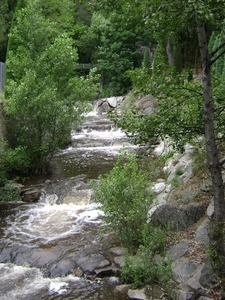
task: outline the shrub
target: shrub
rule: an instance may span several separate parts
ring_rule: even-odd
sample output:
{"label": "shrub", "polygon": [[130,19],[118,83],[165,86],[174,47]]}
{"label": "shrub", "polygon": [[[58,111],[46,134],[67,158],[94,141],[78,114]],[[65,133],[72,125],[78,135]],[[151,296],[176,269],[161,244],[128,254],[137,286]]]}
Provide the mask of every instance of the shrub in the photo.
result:
{"label": "shrub", "polygon": [[145,284],[158,283],[167,291],[168,295],[171,293],[172,288],[173,278],[171,266],[171,261],[168,257],[164,258],[161,257],[165,256],[166,248],[165,232],[161,229],[153,226],[149,224],[146,224],[144,234],[143,240],[143,244],[139,246],[139,248],[135,256],[129,255],[125,256],[125,264],[122,271],[122,282],[132,284],[132,288],[138,288]]}
{"label": "shrub", "polygon": [[110,227],[123,245],[130,250],[137,248],[141,244],[143,243],[143,231],[145,228],[147,221],[147,214],[149,207],[153,200],[153,195],[149,190],[151,185],[149,175],[146,169],[144,169],[136,158],[134,154],[123,153],[118,156],[118,158],[111,172],[104,177],[100,175],[100,182],[99,187],[95,188],[95,192],[97,199],[102,205],[102,209],[105,214],[105,219],[107,223],[110,223]]}

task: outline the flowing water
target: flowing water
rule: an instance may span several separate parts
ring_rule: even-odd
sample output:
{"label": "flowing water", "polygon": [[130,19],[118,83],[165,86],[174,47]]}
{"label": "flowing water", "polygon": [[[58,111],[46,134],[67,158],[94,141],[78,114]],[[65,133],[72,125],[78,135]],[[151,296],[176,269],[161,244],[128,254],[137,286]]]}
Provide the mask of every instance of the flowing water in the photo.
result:
{"label": "flowing water", "polygon": [[[29,204],[22,203],[10,204],[0,209],[0,299],[22,299],[26,300],[51,299],[71,299],[120,300],[127,299],[127,296],[114,294],[113,290],[118,280],[113,277],[91,279],[84,276],[78,277],[76,274],[77,266],[82,258],[95,253],[107,257],[107,250],[111,247],[116,246],[116,241],[109,235],[100,235],[101,213],[97,203],[91,203],[84,205],[74,203],[66,204],[61,204],[56,191],[60,191],[60,187],[54,189],[57,185],[57,180],[51,189],[46,189],[46,184],[40,184],[42,191],[41,199],[37,203]],[[98,175],[109,171],[112,167],[120,148],[126,147],[131,150],[135,148],[128,141],[124,133],[119,130],[103,115],[99,116],[93,115],[91,120],[87,121],[72,133],[71,146],[57,154],[54,160],[56,166],[56,175],[64,178],[64,182],[70,178],[84,173],[88,179],[96,179]]]}

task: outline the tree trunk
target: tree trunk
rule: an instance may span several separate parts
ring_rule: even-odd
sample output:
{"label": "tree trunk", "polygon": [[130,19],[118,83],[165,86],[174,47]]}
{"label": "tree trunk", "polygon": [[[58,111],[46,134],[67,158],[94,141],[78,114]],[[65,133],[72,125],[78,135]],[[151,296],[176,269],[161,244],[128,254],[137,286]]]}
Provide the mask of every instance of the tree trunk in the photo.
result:
{"label": "tree trunk", "polygon": [[221,269],[221,263],[224,256],[225,258],[225,254],[224,237],[223,239],[224,231],[225,203],[224,198],[224,191],[221,167],[219,162],[218,151],[215,136],[213,120],[213,116],[214,112],[212,95],[211,78],[211,65],[210,58],[208,52],[208,48],[207,44],[205,28],[204,24],[199,24],[197,28],[199,44],[202,62],[203,78],[202,80],[203,84],[203,97],[204,103],[203,108],[204,114],[205,134],[206,144],[206,148],[208,164],[211,175],[213,188],[214,204],[214,212],[212,220],[211,233],[211,244],[216,252],[217,254],[217,260],[220,264],[219,269]]}
{"label": "tree trunk", "polygon": [[172,38],[169,38],[167,42],[166,50],[168,58],[168,62],[170,67],[173,67],[174,63],[173,47],[173,43]]}

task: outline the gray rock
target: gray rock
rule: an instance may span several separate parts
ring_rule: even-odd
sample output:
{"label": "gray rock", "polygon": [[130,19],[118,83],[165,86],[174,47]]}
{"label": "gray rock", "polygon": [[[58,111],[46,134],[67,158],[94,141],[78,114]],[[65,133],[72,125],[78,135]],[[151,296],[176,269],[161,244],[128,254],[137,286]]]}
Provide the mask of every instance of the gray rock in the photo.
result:
{"label": "gray rock", "polygon": [[60,263],[55,264],[54,263],[50,269],[50,276],[53,277],[60,277],[65,276],[71,273],[75,266],[75,263],[69,259],[64,259],[60,261],[58,262]]}
{"label": "gray rock", "polygon": [[107,101],[109,105],[110,106],[114,108],[117,107],[117,97],[109,97],[111,98],[107,98]]}
{"label": "gray rock", "polygon": [[178,230],[182,230],[184,229],[188,226],[186,225],[188,221],[186,216],[183,211],[172,205],[168,204],[164,204],[159,206],[158,206],[153,213],[151,217],[151,221],[154,225],[159,226],[163,226],[164,228],[168,228],[175,231]]}
{"label": "gray rock", "polygon": [[205,212],[203,208],[201,206],[194,204],[189,204],[185,209],[185,213],[187,214],[188,218],[188,219],[193,221],[193,224],[199,220],[203,217]]}
{"label": "gray rock", "polygon": [[207,215],[210,219],[211,218],[214,212],[214,201],[212,200],[207,209]]}
{"label": "gray rock", "polygon": [[125,255],[127,252],[126,248],[120,247],[112,247],[114,248],[110,248],[108,252],[114,255],[118,256]]}
{"label": "gray rock", "polygon": [[125,265],[125,261],[124,256],[116,256],[115,258],[114,256],[114,261],[117,266],[122,267]]}
{"label": "gray rock", "polygon": [[160,183],[156,183],[153,187],[152,190],[155,194],[159,194],[165,190],[166,186],[165,182],[158,182]]}
{"label": "gray rock", "polygon": [[177,282],[180,283],[184,283],[190,278],[194,276],[198,271],[200,267],[200,264],[194,262],[184,257],[181,257],[181,258],[175,261],[172,266],[172,270],[175,275],[177,278]]}
{"label": "gray rock", "polygon": [[104,268],[109,266],[110,264],[111,266],[111,262],[107,259],[103,260],[102,260],[98,266],[98,268]]}
{"label": "gray rock", "polygon": [[211,283],[214,278],[215,280],[215,276],[216,276],[211,265],[210,261],[208,260],[207,260],[201,271],[201,274],[199,280],[200,284],[204,287],[206,287]]}
{"label": "gray rock", "polygon": [[201,206],[197,205],[191,204],[184,208],[178,208],[176,205],[172,204],[163,204],[159,206],[158,206],[152,214],[151,219],[152,224],[158,226],[163,226],[164,228],[168,228],[171,230],[178,231],[183,230],[198,221],[204,214],[204,210]]}
{"label": "gray rock", "polygon": [[84,272],[89,274],[93,274],[95,273],[94,270],[98,268],[102,261],[105,261],[105,257],[101,254],[91,254],[91,255],[78,259],[77,264],[82,270]]}
{"label": "gray rock", "polygon": [[111,265],[110,266],[102,268],[98,268],[94,270],[94,272],[96,275],[105,276],[121,276],[121,269],[115,266]]}
{"label": "gray rock", "polygon": [[117,285],[114,290],[114,293],[119,294],[125,294],[123,295],[127,294],[129,289],[131,289],[132,285],[130,284],[125,284],[121,285]]}
{"label": "gray rock", "polygon": [[208,245],[209,243],[209,239],[208,232],[205,226],[204,225],[200,225],[196,231],[196,239],[200,241],[200,240],[204,241],[205,245]]}
{"label": "gray rock", "polygon": [[141,289],[135,289],[137,290],[129,289],[128,292],[128,296],[130,299],[141,300],[148,300],[148,299],[145,293],[145,288]]}
{"label": "gray rock", "polygon": [[168,253],[171,258],[173,261],[176,260],[181,257],[185,255],[186,254],[189,247],[189,245],[188,241],[184,240],[182,240],[182,241],[175,245],[171,248],[169,249]]}

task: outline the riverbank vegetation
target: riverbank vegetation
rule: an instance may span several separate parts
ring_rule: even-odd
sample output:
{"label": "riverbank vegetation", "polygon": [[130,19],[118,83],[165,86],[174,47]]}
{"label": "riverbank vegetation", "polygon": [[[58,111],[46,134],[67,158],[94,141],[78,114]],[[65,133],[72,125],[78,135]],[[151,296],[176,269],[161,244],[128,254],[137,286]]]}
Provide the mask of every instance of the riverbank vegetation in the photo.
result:
{"label": "riverbank vegetation", "polygon": [[171,285],[172,272],[170,260],[161,258],[160,261],[156,261],[156,255],[164,255],[166,251],[166,244],[165,231],[158,227],[152,226],[148,221],[148,212],[150,207],[155,199],[155,195],[152,190],[153,185],[152,182],[157,178],[159,171],[156,165],[148,160],[144,165],[142,159],[138,159],[134,153],[121,152],[118,156],[118,158],[112,170],[104,176],[99,177],[100,181],[98,186],[92,182],[97,199],[104,213],[104,220],[108,226],[103,225],[103,230],[107,230],[112,231],[122,246],[126,248],[128,252],[125,258],[125,263],[122,272],[122,279],[124,283],[132,283],[133,288],[138,288],[146,284],[158,282],[169,292],[169,285]]}

